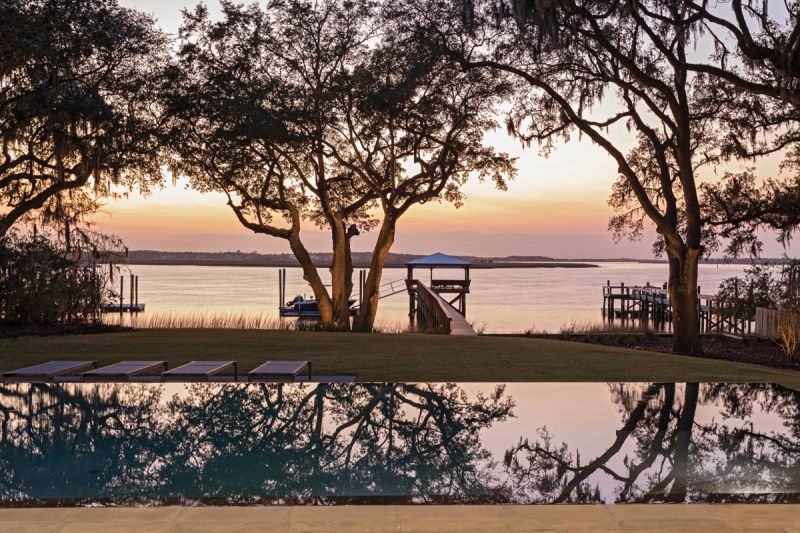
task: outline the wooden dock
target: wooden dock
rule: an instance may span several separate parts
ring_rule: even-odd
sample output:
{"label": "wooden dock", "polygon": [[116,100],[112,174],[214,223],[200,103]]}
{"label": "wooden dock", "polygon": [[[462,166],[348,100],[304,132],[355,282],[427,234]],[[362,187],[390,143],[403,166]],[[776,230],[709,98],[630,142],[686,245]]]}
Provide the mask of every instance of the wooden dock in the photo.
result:
{"label": "wooden dock", "polygon": [[450,335],[473,336],[477,335],[474,329],[460,312],[433,289],[427,286],[418,280],[407,280],[408,289],[415,299],[413,322],[418,330],[425,332],[441,333]]}
{"label": "wooden dock", "polygon": [[145,311],[145,303],[139,303],[138,293],[139,283],[139,275],[130,274],[130,282],[129,286],[130,292],[130,300],[126,303],[124,298],[125,290],[124,284],[125,276],[120,274],[119,301],[115,303],[103,305],[100,310],[104,313],[139,313]]}
{"label": "wooden dock", "polygon": [[[666,329],[672,323],[672,310],[666,283],[659,287],[648,283],[642,286],[620,284],[612,285],[609,279],[603,289],[603,303],[602,312],[604,320],[612,322],[616,319],[624,321],[635,320],[644,325],[652,324],[657,329]],[[701,333],[724,333],[738,335],[752,334],[754,317],[749,320],[736,318],[721,305],[716,295],[702,293],[698,286],[698,314]]]}
{"label": "wooden dock", "polygon": [[145,312],[145,303],[140,304],[111,304],[103,306],[102,311],[106,313],[120,313],[125,312],[134,313]]}
{"label": "wooden dock", "polygon": [[[471,263],[459,258],[440,253],[434,254],[407,262],[407,277],[405,281],[409,299],[409,319],[413,328],[425,332],[472,336],[477,334],[466,320],[466,299],[470,291],[469,271]],[[463,271],[463,279],[457,279],[450,275],[444,279],[434,277],[434,271],[439,269],[458,270]],[[431,274],[427,285],[419,280],[415,275],[415,269],[427,269]],[[441,295],[448,295],[447,299]]]}

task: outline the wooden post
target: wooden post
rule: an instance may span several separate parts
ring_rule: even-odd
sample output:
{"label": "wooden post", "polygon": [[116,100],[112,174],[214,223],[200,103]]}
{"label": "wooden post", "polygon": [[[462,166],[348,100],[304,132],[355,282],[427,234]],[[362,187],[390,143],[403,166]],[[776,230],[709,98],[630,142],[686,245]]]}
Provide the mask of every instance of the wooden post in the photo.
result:
{"label": "wooden post", "polygon": [[120,323],[121,325],[122,318],[124,299],[124,276],[120,274],[120,306],[119,310],[120,314]]}
{"label": "wooden post", "polygon": [[[462,292],[461,297],[461,312],[462,316],[466,317],[466,292]],[[465,266],[465,281],[469,281],[470,277],[469,276],[469,266]],[[466,286],[463,290],[467,290]]]}
{"label": "wooden post", "polygon": [[134,275],[130,273],[130,287],[129,289],[130,293],[129,304],[130,308],[130,312],[133,312],[133,306],[132,308],[134,297]]}
{"label": "wooden post", "polygon": [[98,281],[96,265],[96,261],[93,260],[92,265],[92,274],[91,278],[92,282],[92,295],[91,299],[92,311],[92,315],[93,319],[96,319],[98,315],[98,302],[96,296],[98,296],[100,290]]}
{"label": "wooden post", "polygon": [[413,273],[414,267],[408,264],[407,269],[407,285],[409,293],[409,319],[412,324],[415,322],[415,289],[412,283],[413,279]]}
{"label": "wooden post", "polygon": [[284,268],[279,268],[279,302],[278,311],[279,309],[279,317],[281,308],[285,305],[285,277],[286,273]]}
{"label": "wooden post", "polygon": [[135,277],[135,304],[138,310],[138,304],[139,302],[138,297],[139,277],[137,274]]}

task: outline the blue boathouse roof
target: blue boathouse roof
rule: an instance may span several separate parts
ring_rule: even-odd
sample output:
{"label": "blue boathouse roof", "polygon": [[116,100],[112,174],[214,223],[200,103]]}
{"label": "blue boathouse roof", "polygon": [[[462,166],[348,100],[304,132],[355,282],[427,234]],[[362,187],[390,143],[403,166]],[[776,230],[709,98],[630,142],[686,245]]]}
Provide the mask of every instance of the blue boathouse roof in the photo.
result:
{"label": "blue boathouse roof", "polygon": [[404,263],[408,266],[433,267],[466,267],[471,265],[471,263],[460,258],[441,253],[435,253],[430,256],[418,258]]}

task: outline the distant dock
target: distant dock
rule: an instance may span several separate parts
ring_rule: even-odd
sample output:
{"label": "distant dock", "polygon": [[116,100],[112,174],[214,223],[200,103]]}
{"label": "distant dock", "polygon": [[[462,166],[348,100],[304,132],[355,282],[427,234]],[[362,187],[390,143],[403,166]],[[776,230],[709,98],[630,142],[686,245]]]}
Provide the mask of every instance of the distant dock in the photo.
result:
{"label": "distant dock", "polygon": [[126,276],[120,276],[119,297],[119,302],[103,305],[100,310],[104,313],[139,313],[145,311],[145,304],[138,301],[139,275],[130,274],[130,282],[129,286],[130,292],[130,298],[127,304],[124,299],[125,289],[124,282]]}
{"label": "distant dock", "polygon": [[[661,286],[652,285],[648,282],[644,286],[619,284],[613,286],[609,279],[603,289],[603,303],[602,312],[604,320],[612,322],[616,319],[626,320],[637,320],[645,325],[651,323],[661,329],[672,322],[673,314],[666,282]],[[753,322],[750,320],[733,318],[732,313],[726,313],[716,295],[703,294],[698,286],[698,316],[701,332],[706,333],[714,332],[740,335],[752,333]]]}
{"label": "distant dock", "polygon": [[125,312],[134,313],[145,312],[145,303],[140,304],[110,304],[102,306],[102,311],[106,313],[120,313]]}

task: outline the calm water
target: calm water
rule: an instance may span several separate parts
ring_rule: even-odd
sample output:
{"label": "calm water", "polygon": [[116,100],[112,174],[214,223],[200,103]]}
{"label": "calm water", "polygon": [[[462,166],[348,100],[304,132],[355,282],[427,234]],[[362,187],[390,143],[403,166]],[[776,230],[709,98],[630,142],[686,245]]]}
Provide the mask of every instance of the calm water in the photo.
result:
{"label": "calm water", "polygon": [[535,384],[372,384],[120,384],[0,385],[0,505],[172,504],[327,503],[470,503],[800,502],[800,392],[769,384]]}
{"label": "calm water", "polygon": [[[667,266],[660,264],[600,263],[598,268],[485,269],[471,271],[471,293],[468,297],[467,317],[475,326],[489,332],[519,332],[532,328],[555,331],[573,321],[597,321],[601,320],[602,286],[610,279],[612,283],[641,284],[648,282],[660,285],[668,278]],[[273,313],[277,319],[278,293],[278,269],[266,267],[136,266],[130,268],[140,276],[140,302],[144,302],[148,313]],[[407,323],[408,301],[406,294],[398,294],[381,300],[378,323],[393,325]],[[722,279],[743,273],[743,265],[702,265],[700,269],[700,284],[703,292],[715,293]],[[299,269],[287,269],[287,294],[291,297],[295,294],[312,295]],[[385,282],[403,278],[406,274],[405,269],[386,269],[384,277]],[[460,271],[440,271],[440,277]],[[421,278],[426,280],[427,272],[420,272]]]}

